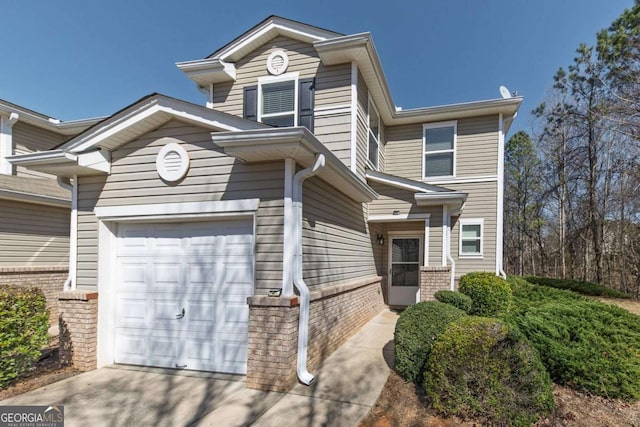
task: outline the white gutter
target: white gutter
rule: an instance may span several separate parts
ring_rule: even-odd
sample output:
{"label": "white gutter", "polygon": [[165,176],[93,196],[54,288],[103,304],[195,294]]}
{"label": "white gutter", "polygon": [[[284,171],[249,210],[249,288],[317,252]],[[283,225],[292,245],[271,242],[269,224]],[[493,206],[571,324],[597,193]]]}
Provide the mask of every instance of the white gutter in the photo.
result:
{"label": "white gutter", "polygon": [[504,226],[503,222],[504,212],[504,154],[505,148],[504,125],[504,118],[502,113],[499,113],[499,120],[498,147],[497,182],[497,214],[496,223],[497,227],[496,232],[496,275],[506,279],[506,274],[503,270],[503,240]]}
{"label": "white gutter", "polygon": [[297,374],[300,381],[306,385],[310,385],[314,382],[315,377],[307,371],[307,351],[309,328],[309,316],[310,296],[309,289],[303,279],[302,270],[302,205],[303,181],[316,174],[325,166],[325,156],[322,154],[318,154],[313,165],[296,173],[293,179],[293,207],[295,226],[295,235],[294,244],[295,248],[293,264],[293,281],[300,294],[300,306],[298,336],[297,367]]}
{"label": "white gutter", "polygon": [[70,231],[69,254],[69,271],[68,276],[63,286],[64,291],[76,290],[77,253],[77,221],[78,217],[77,213],[78,203],[78,180],[77,176],[73,176],[73,181],[71,185],[65,181],[64,177],[57,177],[57,180],[60,185],[70,190],[72,194],[72,198],[70,220]]}

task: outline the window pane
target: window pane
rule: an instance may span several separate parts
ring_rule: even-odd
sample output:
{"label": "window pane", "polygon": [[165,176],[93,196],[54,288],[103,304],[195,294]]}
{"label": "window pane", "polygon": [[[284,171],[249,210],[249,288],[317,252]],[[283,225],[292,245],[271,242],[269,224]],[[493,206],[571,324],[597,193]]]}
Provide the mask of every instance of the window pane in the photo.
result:
{"label": "window pane", "polygon": [[375,137],[378,138],[379,136],[379,117],[376,112],[374,108],[369,108],[369,128]]}
{"label": "window pane", "polygon": [[425,130],[425,138],[426,142],[425,151],[435,151],[453,149],[454,129],[453,127],[444,127],[440,128],[429,128]]}
{"label": "window pane", "polygon": [[415,264],[394,264],[392,267],[392,286],[419,286],[419,265]]}
{"label": "window pane", "polygon": [[392,239],[392,262],[419,262],[420,244],[419,245],[420,240],[415,238],[411,239]]}
{"label": "window pane", "polygon": [[289,127],[294,126],[294,115],[292,114],[290,115],[271,117],[262,118],[262,123],[270,125],[276,127]]}
{"label": "window pane", "polygon": [[294,111],[294,106],[295,88],[294,81],[285,81],[276,83],[266,84],[262,86],[262,104],[262,114],[269,114],[283,112]]}
{"label": "window pane", "polygon": [[479,254],[480,252],[480,240],[478,239],[476,240],[463,240],[462,243],[461,252],[464,254]]}
{"label": "window pane", "polygon": [[462,227],[462,237],[463,239],[468,238],[480,238],[481,236],[481,225],[479,224],[463,224]]}
{"label": "window pane", "polygon": [[377,168],[378,166],[378,143],[374,137],[370,134],[369,135],[369,153],[368,151],[369,160],[373,166]]}
{"label": "window pane", "polygon": [[449,176],[453,175],[453,153],[440,153],[438,154],[429,154],[425,155],[425,177],[444,176]]}

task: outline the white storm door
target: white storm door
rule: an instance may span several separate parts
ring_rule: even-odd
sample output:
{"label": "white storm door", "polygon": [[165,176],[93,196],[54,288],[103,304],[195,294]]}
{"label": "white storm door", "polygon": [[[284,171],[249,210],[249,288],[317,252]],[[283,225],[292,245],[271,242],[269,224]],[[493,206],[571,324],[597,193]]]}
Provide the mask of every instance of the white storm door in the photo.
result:
{"label": "white storm door", "polygon": [[389,274],[388,280],[389,286],[389,305],[396,306],[405,306],[414,304],[419,301],[420,275],[420,270],[422,254],[422,250],[421,237],[412,237],[404,236],[402,237],[390,237],[389,260],[389,264],[388,268]]}

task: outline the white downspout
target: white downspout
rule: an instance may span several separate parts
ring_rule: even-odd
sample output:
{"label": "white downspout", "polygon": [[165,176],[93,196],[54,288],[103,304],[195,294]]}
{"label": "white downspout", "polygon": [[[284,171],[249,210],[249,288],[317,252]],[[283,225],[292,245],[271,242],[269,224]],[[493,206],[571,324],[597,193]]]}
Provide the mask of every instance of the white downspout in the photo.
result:
{"label": "white downspout", "polygon": [[73,176],[73,182],[70,184],[64,181],[62,177],[58,177],[57,180],[59,185],[70,190],[72,194],[72,198],[70,220],[70,230],[69,253],[69,271],[68,276],[63,286],[64,291],[76,290],[77,251],[77,219],[78,197],[78,191],[77,176]]}
{"label": "white downspout", "polygon": [[298,289],[300,297],[300,306],[298,336],[297,367],[297,375],[300,381],[306,385],[310,385],[314,382],[315,377],[307,371],[307,350],[309,327],[309,316],[310,296],[309,289],[303,279],[302,270],[302,204],[303,182],[306,179],[314,175],[325,166],[325,156],[322,154],[317,154],[314,165],[296,173],[293,179],[293,207],[295,226],[295,235],[294,244],[295,248],[293,264],[293,281],[296,288]]}
{"label": "white downspout", "polygon": [[451,255],[451,217],[448,213],[448,211],[446,204],[443,209],[443,219],[446,225],[446,257],[449,262],[451,266],[450,271],[450,290],[453,291],[455,290],[455,272],[456,264],[454,260]]}
{"label": "white downspout", "polygon": [[13,165],[7,160],[7,157],[12,155],[14,150],[12,132],[13,125],[19,120],[19,115],[11,112],[9,116],[0,115],[0,174],[13,175],[14,171]]}
{"label": "white downspout", "polygon": [[497,227],[496,238],[496,275],[500,276],[504,279],[506,279],[506,274],[503,269],[503,242],[504,226],[503,222],[504,210],[504,156],[505,146],[504,123],[504,118],[502,113],[499,113],[499,120],[498,147],[497,184],[497,202],[496,223]]}

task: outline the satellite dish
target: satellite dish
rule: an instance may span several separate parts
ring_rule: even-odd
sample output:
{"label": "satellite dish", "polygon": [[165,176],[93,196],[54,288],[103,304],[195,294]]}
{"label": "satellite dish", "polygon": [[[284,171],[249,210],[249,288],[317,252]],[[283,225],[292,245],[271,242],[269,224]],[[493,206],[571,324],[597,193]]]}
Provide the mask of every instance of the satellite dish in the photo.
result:
{"label": "satellite dish", "polygon": [[511,98],[512,96],[508,88],[502,85],[499,88],[500,93],[503,98],[506,99]]}

